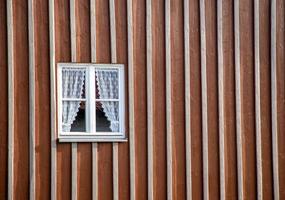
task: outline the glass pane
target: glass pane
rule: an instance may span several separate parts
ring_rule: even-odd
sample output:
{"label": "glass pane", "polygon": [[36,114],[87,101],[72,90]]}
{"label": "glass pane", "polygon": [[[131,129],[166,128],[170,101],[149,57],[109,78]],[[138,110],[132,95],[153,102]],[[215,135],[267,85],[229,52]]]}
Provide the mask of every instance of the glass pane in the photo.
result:
{"label": "glass pane", "polygon": [[74,98],[76,99],[85,98],[85,69],[83,68],[63,68],[62,71],[62,97],[65,98]]}
{"label": "glass pane", "polygon": [[62,128],[63,132],[86,132],[86,127],[85,106],[85,102],[83,101],[63,101],[62,104]]}
{"label": "glass pane", "polygon": [[96,131],[99,132],[119,132],[120,129],[119,124],[119,102],[106,101],[102,101],[100,102],[96,102]]}
{"label": "glass pane", "polygon": [[119,97],[119,84],[118,80],[119,76],[118,71],[117,69],[96,69],[95,72],[96,70],[95,76],[96,74],[96,98],[99,99],[118,99]]}

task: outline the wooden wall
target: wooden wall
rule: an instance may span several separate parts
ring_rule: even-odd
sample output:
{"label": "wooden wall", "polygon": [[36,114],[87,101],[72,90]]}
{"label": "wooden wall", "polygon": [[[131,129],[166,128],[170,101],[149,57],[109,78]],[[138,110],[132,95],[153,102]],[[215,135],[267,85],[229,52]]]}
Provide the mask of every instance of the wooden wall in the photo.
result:
{"label": "wooden wall", "polygon": [[[285,199],[285,11],[285,3],[281,0],[77,0],[0,0],[0,159],[0,199],[93,199],[97,200],[174,199]],[[55,72],[57,62],[73,62],[124,63],[126,68],[126,115],[128,143],[58,143],[56,129],[56,85]]]}

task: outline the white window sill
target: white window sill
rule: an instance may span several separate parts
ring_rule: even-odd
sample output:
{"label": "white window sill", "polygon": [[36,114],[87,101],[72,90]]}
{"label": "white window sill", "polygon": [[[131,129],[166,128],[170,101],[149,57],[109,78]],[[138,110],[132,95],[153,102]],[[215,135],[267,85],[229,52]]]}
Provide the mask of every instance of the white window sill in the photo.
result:
{"label": "white window sill", "polygon": [[127,142],[128,140],[127,138],[121,137],[106,137],[90,136],[86,137],[78,136],[62,136],[58,138],[59,143],[60,142]]}

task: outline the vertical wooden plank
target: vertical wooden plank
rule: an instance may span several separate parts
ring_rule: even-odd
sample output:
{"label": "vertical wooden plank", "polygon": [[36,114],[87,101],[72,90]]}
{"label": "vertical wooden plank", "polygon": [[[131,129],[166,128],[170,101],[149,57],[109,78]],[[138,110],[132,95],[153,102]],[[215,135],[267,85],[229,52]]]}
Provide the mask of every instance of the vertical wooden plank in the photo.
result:
{"label": "vertical wooden plank", "polygon": [[172,170],[172,126],[172,121],[171,114],[172,116],[171,103],[171,45],[170,41],[171,37],[171,28],[170,26],[171,22],[170,4],[171,4],[170,0],[166,0],[165,5],[165,36],[166,58],[166,112],[167,134],[167,199],[169,200],[173,199],[173,190],[172,181],[173,183],[172,177],[173,179]]}
{"label": "vertical wooden plank", "polygon": [[50,122],[51,124],[50,107],[50,100],[51,96],[50,89],[50,70],[49,66],[50,62],[49,51],[49,26],[48,15],[49,17],[48,1],[44,0],[40,0],[38,1],[34,1],[34,43],[35,65],[35,86],[35,162],[35,199],[39,199],[46,200],[51,199],[51,131]]}
{"label": "vertical wooden plank", "polygon": [[276,13],[275,17],[276,21],[274,22],[275,26],[273,29],[275,29],[276,36],[274,46],[276,53],[276,68],[274,72],[274,76],[272,80],[276,82],[276,99],[274,99],[277,109],[271,111],[277,111],[276,144],[275,148],[274,150],[276,154],[278,160],[276,163],[278,166],[278,171],[276,168],[276,174],[278,174],[278,181],[276,181],[276,192],[278,188],[279,193],[277,197],[281,199],[285,199],[285,168],[282,166],[285,166],[285,136],[284,132],[285,128],[285,86],[284,82],[285,78],[285,44],[285,1],[277,0],[275,5],[274,5],[276,9]]}
{"label": "vertical wooden plank", "polygon": [[[97,51],[96,60],[99,63],[111,63],[111,41],[110,34],[109,1],[104,0],[96,1],[96,47]],[[98,146],[98,185],[99,199],[104,199],[108,200],[113,198],[113,186],[112,188],[113,180],[113,175],[112,177],[113,172],[112,151],[113,151],[111,143],[99,143]]]}
{"label": "vertical wooden plank", "polygon": [[[54,9],[55,15],[55,29],[54,27],[55,35],[55,63],[60,62],[70,62],[71,58],[71,43],[70,38],[71,40],[70,27],[70,17],[69,0],[62,1],[54,1],[55,11]],[[71,199],[72,167],[71,161],[72,155],[71,157],[72,151],[71,144],[67,143],[58,143],[56,146],[56,158],[57,156],[56,165],[56,182],[57,186],[56,190],[57,194],[56,199]],[[54,64],[54,70],[57,68]]]}
{"label": "vertical wooden plank", "polygon": [[14,96],[15,109],[14,122],[14,160],[13,158],[14,166],[14,184],[13,189],[14,197],[12,198],[19,199],[23,198],[28,199],[29,197],[29,57],[28,52],[29,52],[28,29],[28,2],[26,1],[24,2],[19,0],[15,0],[13,4],[14,36],[14,53]]}
{"label": "vertical wooden plank", "polygon": [[271,71],[270,60],[270,6],[271,0],[263,0],[259,2],[259,41],[260,75],[260,103],[261,137],[261,142],[262,176],[262,191],[261,191],[263,199],[273,199],[273,179],[272,156],[272,142],[271,119],[271,80],[271,76],[270,69]]}
{"label": "vertical wooden plank", "polygon": [[242,137],[241,106],[241,79],[240,58],[240,19],[239,14],[240,16],[239,9],[240,9],[239,0],[235,0],[237,1],[234,1],[234,21],[235,43],[235,65],[236,95],[236,113],[237,145],[237,159],[238,181],[238,196],[240,200],[244,198],[243,183],[243,163],[242,142]]}
{"label": "vertical wooden plank", "polygon": [[234,12],[233,8],[234,2],[233,0],[231,1],[222,1],[222,6],[223,10],[222,15],[222,37],[220,42],[219,40],[219,44],[222,43],[222,50],[221,54],[223,54],[222,59],[223,69],[223,96],[219,98],[223,98],[223,110],[224,120],[223,124],[224,140],[224,153],[223,151],[224,159],[224,199],[238,199],[237,185],[237,163],[236,154],[237,156],[236,148],[236,121],[235,114],[236,116],[235,107],[235,83],[234,48]]}
{"label": "vertical wooden plank", "polygon": [[0,1],[0,44],[2,48],[0,48],[0,57],[4,59],[0,59],[0,89],[1,93],[0,110],[1,121],[0,122],[0,156],[1,160],[0,167],[0,199],[8,199],[7,191],[8,187],[7,183],[8,177],[8,103],[8,65],[7,54],[8,56],[7,47],[7,27],[8,29],[7,22],[7,1]]}
{"label": "vertical wooden plank", "polygon": [[[110,22],[111,42],[111,62],[113,63],[117,63],[117,55],[116,34],[116,20],[115,15],[116,17],[115,8],[115,4],[114,0],[109,0],[109,8]],[[119,189],[118,182],[119,184],[118,178],[119,174],[118,169],[119,160],[118,162],[118,143],[113,143],[113,198],[114,200],[118,200],[119,196]]]}
{"label": "vertical wooden plank", "polygon": [[[71,43],[71,60],[72,62],[76,62],[77,60],[77,55],[76,32],[76,0],[71,0],[70,3],[70,25]],[[77,169],[77,143],[72,143],[72,184],[72,191],[71,197],[72,195],[72,200],[76,200],[78,192],[77,191],[77,174],[78,176]]]}
{"label": "vertical wooden plank", "polygon": [[128,73],[129,95],[129,134],[130,142],[129,140],[130,161],[130,198],[131,200],[135,200],[136,199],[136,195],[135,186],[136,180],[135,176],[136,168],[135,162],[136,164],[135,155],[135,139],[134,132],[135,128],[134,117],[134,68],[133,58],[134,60],[133,49],[133,1],[131,0],[127,0],[127,19],[128,27],[127,25],[128,43]]}
{"label": "vertical wooden plank", "polygon": [[170,37],[171,49],[171,99],[170,107],[171,105],[172,137],[172,157],[173,161],[172,170],[173,176],[172,180],[173,194],[173,199],[186,199],[186,171],[185,148],[185,93],[185,83],[184,79],[185,75],[184,68],[184,45],[183,16],[183,0],[178,1],[171,1],[171,11],[170,15],[171,21],[170,25],[171,29]]}
{"label": "vertical wooden plank", "polygon": [[[92,198],[93,200],[97,200],[98,198],[98,148],[97,143],[92,143]],[[94,0],[90,0],[90,14],[91,30],[90,28],[91,34],[91,62],[96,62],[96,1]]]}
{"label": "vertical wooden plank", "polygon": [[[127,105],[129,105],[128,100],[128,75],[127,77],[128,71],[128,65],[127,61],[128,57],[127,46],[128,43],[127,38],[127,0],[121,1],[115,1],[115,7],[116,29],[116,33],[117,41],[116,39],[117,51],[117,63],[123,63],[125,66],[125,105]],[[129,174],[130,170],[129,161],[129,142],[119,143],[118,156],[118,177],[119,199],[130,199],[130,178]],[[130,139],[129,138],[129,117],[127,114],[125,117],[125,130],[126,138]],[[125,113],[129,113],[129,108],[126,106],[125,109]]]}
{"label": "vertical wooden plank", "polygon": [[205,8],[205,2],[204,0],[200,0],[200,24],[201,28],[200,32],[201,36],[201,73],[202,95],[202,118],[203,148],[203,180],[204,200],[209,199],[209,181],[208,156],[208,113],[207,92],[207,70],[206,63],[207,65],[206,46],[206,29]]}
{"label": "vertical wooden plank", "polygon": [[256,169],[256,151],[255,131],[254,96],[254,29],[252,25],[250,25],[254,23],[253,14],[254,9],[253,5],[254,1],[240,0],[240,24],[243,26],[240,26],[240,49],[241,83],[241,91],[242,127],[243,157],[243,163],[244,179],[244,198],[255,199],[257,198]]}
{"label": "vertical wooden plank", "polygon": [[30,145],[29,150],[29,159],[30,159],[29,163],[30,189],[30,198],[31,200],[35,199],[35,176],[36,172],[35,161],[35,132],[36,134],[35,125],[35,50],[34,43],[35,45],[34,30],[34,2],[33,0],[29,0],[28,3],[28,26],[29,48],[29,141]]}
{"label": "vertical wooden plank", "polygon": [[257,196],[259,200],[264,198],[263,197],[263,192],[262,194],[263,186],[262,161],[262,151],[261,124],[261,105],[260,72],[260,32],[259,8],[260,7],[259,3],[259,0],[254,0],[254,50],[255,56],[254,54],[255,74],[255,115],[256,137],[256,153],[257,175]]}
{"label": "vertical wooden plank", "polygon": [[220,198],[223,200],[225,199],[225,192],[226,194],[225,187],[225,135],[225,119],[224,112],[225,114],[224,104],[225,106],[224,99],[224,78],[223,47],[223,2],[222,0],[218,0],[217,5],[217,18],[218,40],[218,84],[219,100],[218,98],[219,104],[219,142],[220,152],[219,150],[220,156]]}
{"label": "vertical wooden plank", "polygon": [[49,58],[50,66],[50,93],[53,95],[50,95],[50,100],[51,104],[50,108],[51,116],[50,122],[51,130],[51,185],[50,183],[51,191],[51,198],[52,200],[56,200],[57,191],[56,188],[57,184],[56,171],[56,163],[57,159],[56,150],[56,114],[56,97],[55,92],[56,94],[56,88],[55,90],[56,85],[55,80],[56,82],[55,73],[55,19],[54,0],[49,0],[49,46],[50,50],[49,52],[50,60]]}
{"label": "vertical wooden plank", "polygon": [[[91,54],[90,50],[91,45],[90,38],[90,0],[75,1],[76,25],[76,62],[85,63],[89,63],[91,60]],[[92,194],[92,146],[90,143],[78,143],[78,149],[77,153],[78,157],[77,166],[77,196],[82,200],[86,199],[86,200],[91,198]]]}
{"label": "vertical wooden plank", "polygon": [[8,49],[7,47],[8,53],[8,198],[9,200],[13,200],[14,196],[13,193],[14,183],[13,178],[14,180],[14,166],[13,164],[14,156],[14,111],[14,77],[14,41],[13,36],[14,38],[13,31],[14,24],[13,21],[14,21],[13,16],[13,0],[8,0],[7,3],[7,43]]}
{"label": "vertical wooden plank", "polygon": [[153,79],[152,83],[153,105],[153,168],[153,199],[167,199],[167,175],[166,136],[166,81],[165,72],[166,70],[165,65],[166,61],[165,52],[165,21],[164,23],[165,15],[164,10],[165,12],[164,0],[160,0],[156,1],[152,1],[152,65],[152,75]]}
{"label": "vertical wooden plank", "polygon": [[201,60],[200,37],[200,19],[199,4],[200,0],[192,0],[188,3],[190,3],[190,40],[190,66],[191,66],[190,70],[191,104],[191,140],[192,144],[191,145],[192,151],[191,155],[192,161],[192,170],[191,174],[192,178],[192,199],[203,199],[203,171],[202,138],[202,110],[201,79]]}
{"label": "vertical wooden plank", "polygon": [[153,85],[152,79],[153,81],[152,62],[152,1],[148,0],[146,2],[146,27],[147,53],[147,127],[147,142],[148,150],[147,148],[148,164],[148,198],[149,200],[153,200],[154,196],[153,191],[153,87],[152,89]]}
{"label": "vertical wooden plank", "polygon": [[277,107],[277,77],[276,54],[276,4],[276,0],[273,0],[271,4],[271,86],[272,100],[271,98],[272,104],[272,144],[273,158],[274,190],[274,197],[279,200],[279,171],[278,166],[279,168],[278,161],[278,132]]}
{"label": "vertical wooden plank", "polygon": [[146,46],[146,0],[135,0],[133,3],[134,17],[133,15],[134,24],[134,31],[133,40],[134,44],[133,48],[134,58],[134,88],[135,86],[134,95],[135,113],[134,117],[135,121],[135,138],[136,174],[136,199],[147,199],[147,193],[148,188],[147,183],[147,84],[146,79],[147,81]]}
{"label": "vertical wooden plank", "polygon": [[277,99],[277,115],[278,125],[277,130],[278,152],[278,171],[279,179],[278,177],[279,191],[279,198],[284,200],[285,196],[285,168],[282,166],[285,166],[285,136],[284,132],[285,128],[285,86],[284,82],[285,78],[285,67],[284,69],[285,61],[285,22],[285,2],[283,1],[277,0],[276,5],[277,12],[276,21],[276,61],[277,65],[276,69]]}
{"label": "vertical wooden plank", "polygon": [[206,123],[207,123],[205,130],[207,139],[207,143],[205,143],[207,151],[208,179],[209,198],[214,199],[220,199],[220,187],[219,174],[220,170],[219,161],[219,121],[217,120],[219,116],[219,112],[218,107],[219,107],[218,96],[218,68],[217,37],[217,6],[216,2],[212,1],[205,1],[205,31],[206,39],[205,43],[206,63],[205,69],[206,75],[204,76],[206,85],[205,98],[206,105],[205,112],[205,119],[207,119]]}

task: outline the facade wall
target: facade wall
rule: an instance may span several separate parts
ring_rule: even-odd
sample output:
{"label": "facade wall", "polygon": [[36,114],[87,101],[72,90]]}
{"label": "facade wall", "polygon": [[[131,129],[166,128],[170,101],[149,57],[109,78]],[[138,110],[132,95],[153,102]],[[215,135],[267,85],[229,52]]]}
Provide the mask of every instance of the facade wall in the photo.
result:
{"label": "facade wall", "polygon": [[[285,57],[284,53],[285,35],[285,6],[283,0],[217,0],[117,0],[0,0],[0,144],[0,199],[135,199],[239,199],[285,199]],[[123,63],[126,68],[126,133],[129,142],[115,143],[59,143],[57,139],[56,90],[56,66],[57,62],[70,62]]]}

